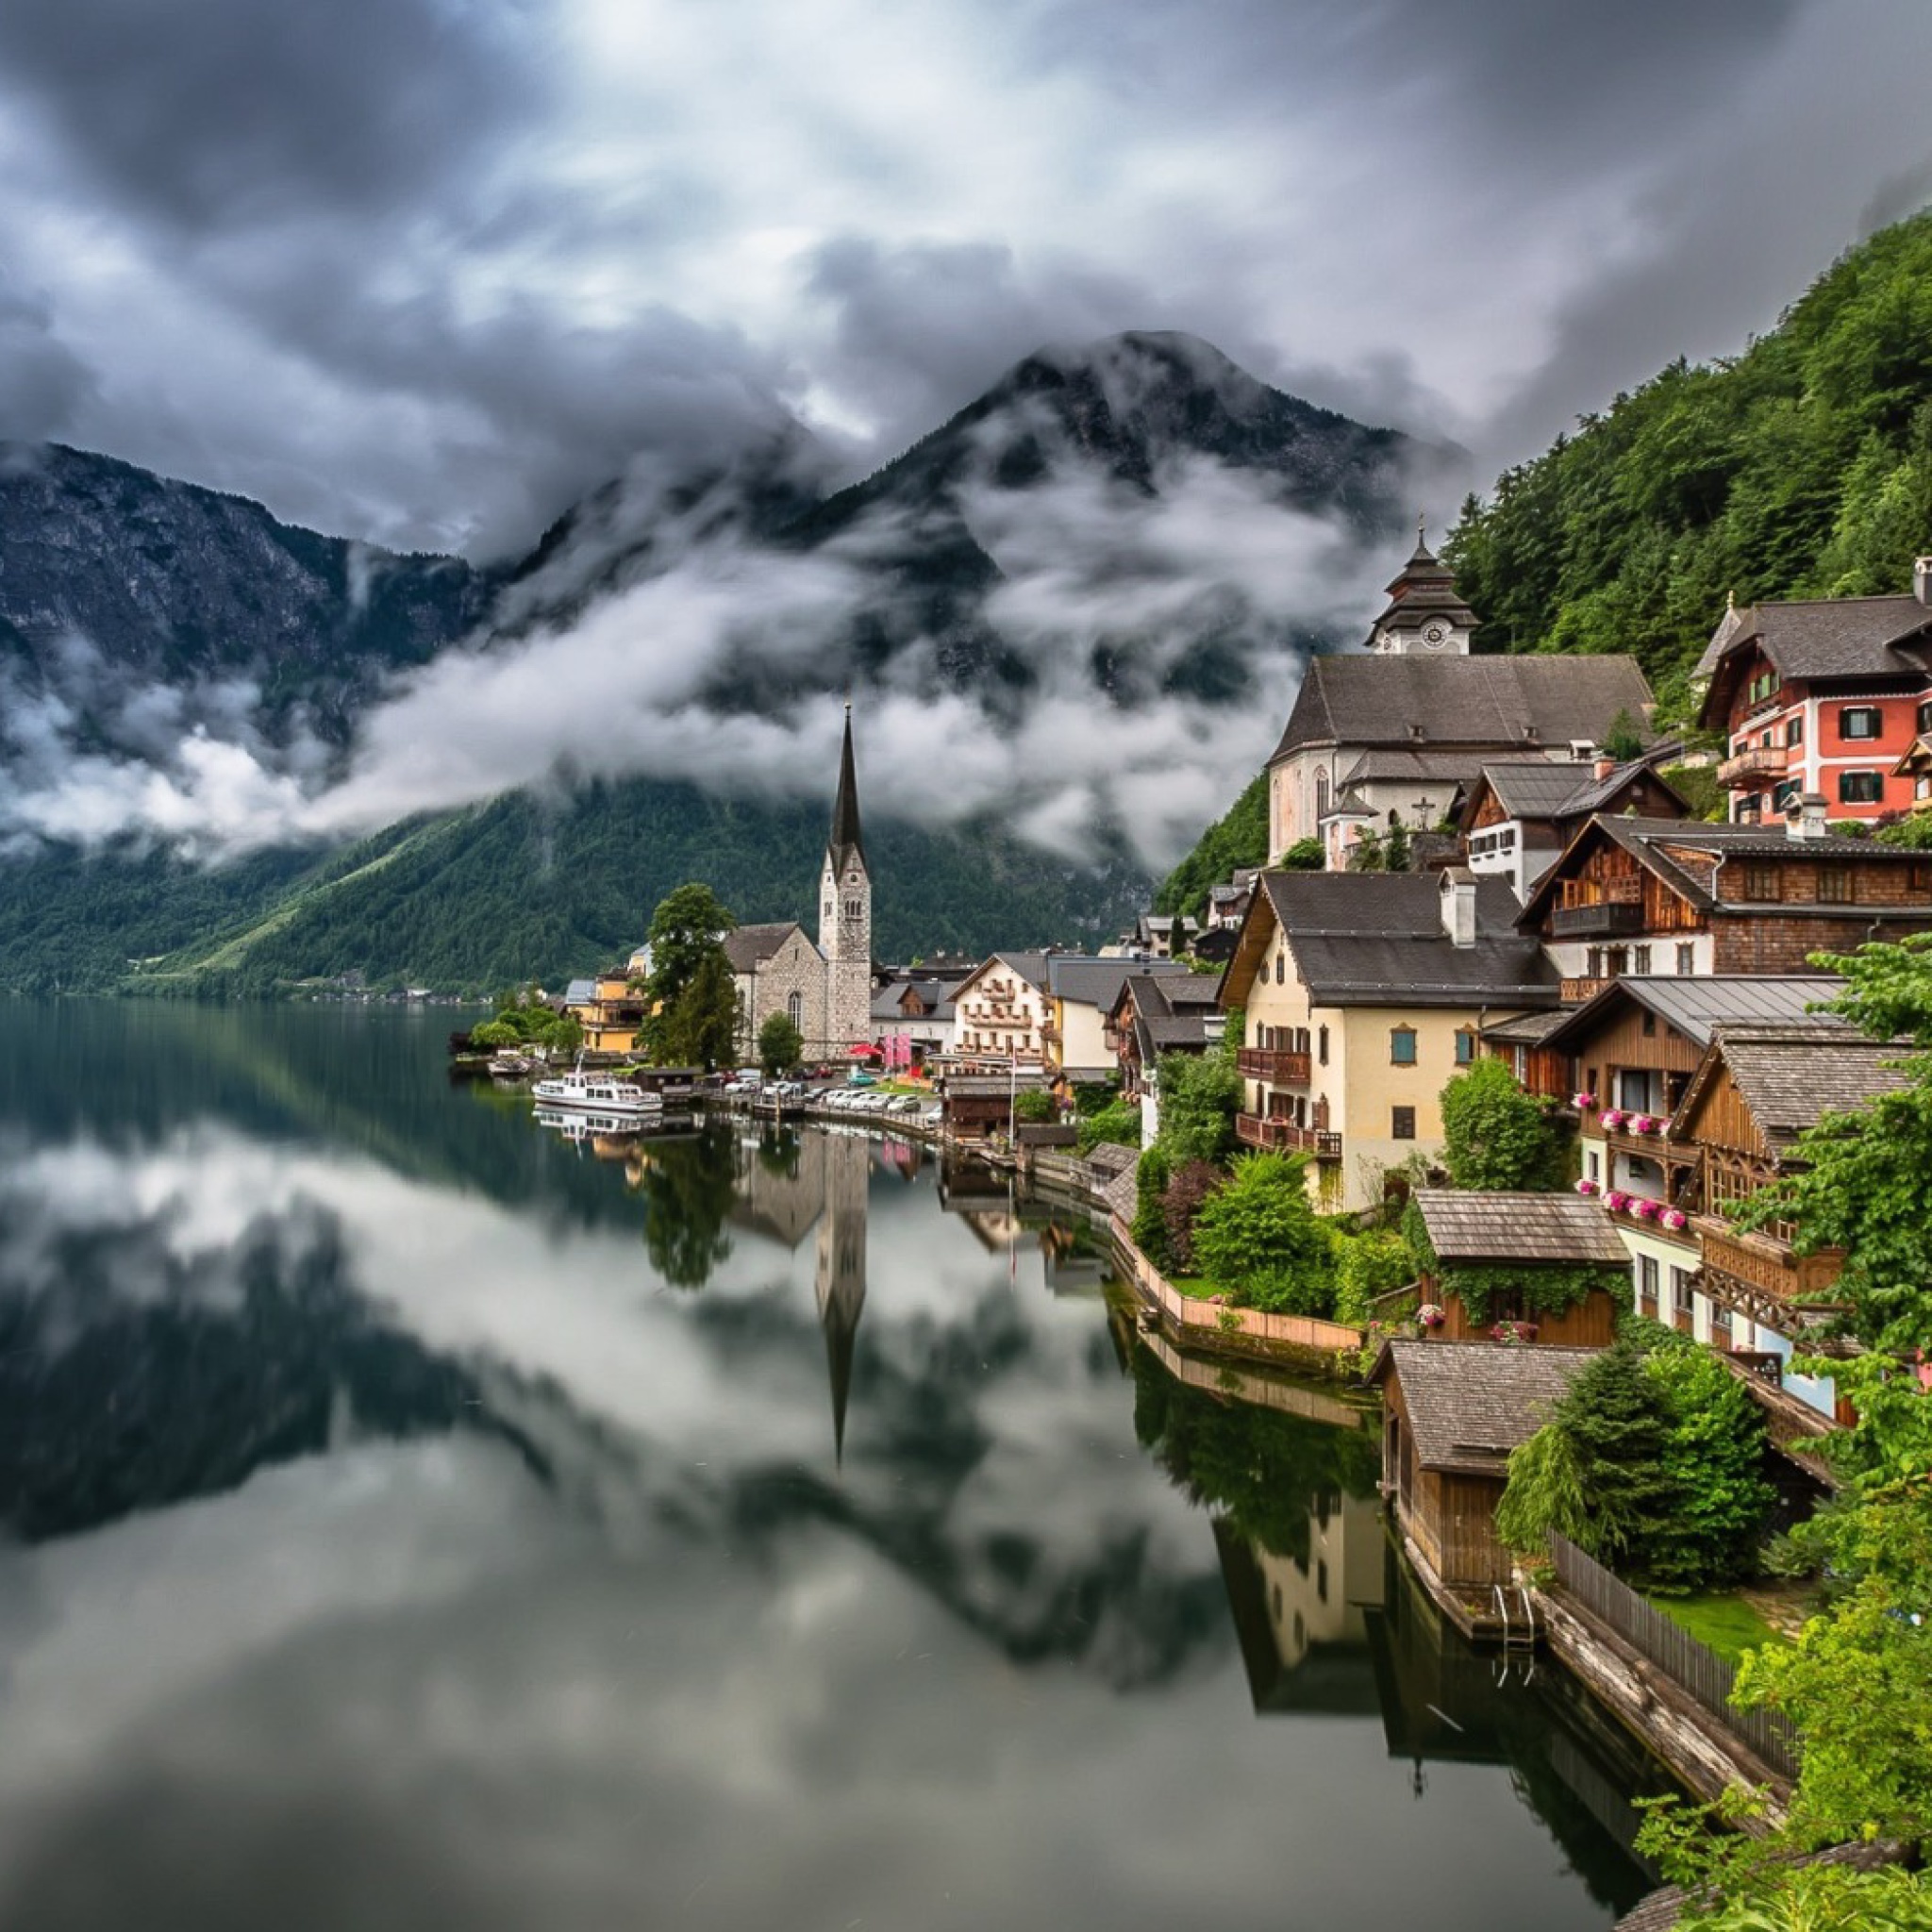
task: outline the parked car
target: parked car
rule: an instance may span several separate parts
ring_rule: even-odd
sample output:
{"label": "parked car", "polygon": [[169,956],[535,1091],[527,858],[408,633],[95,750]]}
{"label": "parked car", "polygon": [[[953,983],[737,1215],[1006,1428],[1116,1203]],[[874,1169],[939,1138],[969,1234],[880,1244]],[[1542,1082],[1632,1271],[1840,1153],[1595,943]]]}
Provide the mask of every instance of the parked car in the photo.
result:
{"label": "parked car", "polygon": [[876,1085],[875,1076],[861,1070],[854,1069],[846,1076],[848,1086],[855,1088],[868,1088]]}

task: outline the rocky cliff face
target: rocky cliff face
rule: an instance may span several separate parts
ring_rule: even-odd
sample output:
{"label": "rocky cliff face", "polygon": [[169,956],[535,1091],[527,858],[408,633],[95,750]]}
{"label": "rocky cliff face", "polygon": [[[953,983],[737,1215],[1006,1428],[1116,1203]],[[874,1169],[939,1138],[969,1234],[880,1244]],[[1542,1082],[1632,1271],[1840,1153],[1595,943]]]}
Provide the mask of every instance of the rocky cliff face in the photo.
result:
{"label": "rocky cliff face", "polygon": [[458,558],[399,555],[280,524],[258,504],[165,478],[111,458],[50,445],[8,452],[0,463],[0,661],[32,687],[73,688],[82,658],[115,686],[181,687],[241,679],[257,687],[270,721],[300,703],[324,735],[340,738],[388,669],[425,661],[478,623],[488,609],[492,582]]}

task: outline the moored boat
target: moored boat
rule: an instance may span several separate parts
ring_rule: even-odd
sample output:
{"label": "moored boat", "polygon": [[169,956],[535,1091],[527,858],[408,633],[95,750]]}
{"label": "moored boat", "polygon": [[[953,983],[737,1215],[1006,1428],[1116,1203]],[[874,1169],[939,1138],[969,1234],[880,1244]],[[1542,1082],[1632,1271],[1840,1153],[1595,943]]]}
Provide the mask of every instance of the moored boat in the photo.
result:
{"label": "moored boat", "polygon": [[607,1073],[587,1073],[580,1066],[572,1072],[536,1082],[531,1092],[539,1108],[570,1109],[633,1121],[660,1114],[665,1104],[661,1096],[630,1081],[617,1078]]}

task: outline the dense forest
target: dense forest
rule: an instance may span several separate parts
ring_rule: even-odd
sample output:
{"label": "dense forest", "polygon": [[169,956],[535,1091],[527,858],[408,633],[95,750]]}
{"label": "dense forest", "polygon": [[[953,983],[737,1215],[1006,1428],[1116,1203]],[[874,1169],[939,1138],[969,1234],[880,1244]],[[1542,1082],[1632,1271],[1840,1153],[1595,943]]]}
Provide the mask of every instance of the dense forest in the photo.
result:
{"label": "dense forest", "polygon": [[1461,590],[1480,617],[1478,650],[1634,653],[1653,682],[1667,720],[1687,717],[1689,675],[1732,594],[1740,605],[1762,598],[1850,596],[1908,591],[1913,557],[1932,547],[1932,210],[1879,233],[1840,258],[1770,331],[1737,357],[1706,366],[1678,361],[1558,440],[1546,454],[1503,474],[1487,502],[1471,497],[1445,546]]}
{"label": "dense forest", "polygon": [[[1689,677],[1728,599],[1871,595],[1909,590],[1913,557],[1932,550],[1932,210],[1885,230],[1846,254],[1765,334],[1735,358],[1697,366],[1681,359],[1501,477],[1487,499],[1469,498],[1444,549],[1479,623],[1478,651],[1627,653],[1637,656],[1658,696],[1661,724],[1687,724],[1692,715]],[[1191,910],[1232,867],[1265,862],[1265,792],[1258,779],[1172,874],[1159,893],[1163,908]]]}
{"label": "dense forest", "polygon": [[[296,980],[358,975],[368,983],[486,991],[534,975],[549,984],[625,958],[641,941],[658,899],[687,879],[705,879],[741,921],[798,918],[815,931],[816,888],[826,831],[823,807],[718,799],[689,785],[636,781],[594,786],[567,802],[544,803],[523,793],[391,829],[345,852],[296,860],[285,853],[209,871],[169,859],[47,860],[18,874],[30,889],[0,896],[0,986],[19,991],[130,991],[164,994],[256,993]],[[1149,881],[1124,855],[1097,865],[1053,858],[990,823],[933,831],[881,820],[867,827],[881,957],[1054,942],[1090,947],[1113,936],[1144,902]]]}

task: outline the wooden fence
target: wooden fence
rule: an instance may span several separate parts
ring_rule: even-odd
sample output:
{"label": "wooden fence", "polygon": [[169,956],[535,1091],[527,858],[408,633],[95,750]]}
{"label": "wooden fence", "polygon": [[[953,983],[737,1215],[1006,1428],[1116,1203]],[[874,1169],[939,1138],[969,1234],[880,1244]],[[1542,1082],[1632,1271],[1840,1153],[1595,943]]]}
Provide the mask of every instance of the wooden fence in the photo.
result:
{"label": "wooden fence", "polygon": [[1183,1329],[1204,1330],[1305,1353],[1331,1356],[1341,1350],[1361,1348],[1364,1333],[1351,1326],[1320,1319],[1240,1308],[1183,1295],[1166,1279],[1133,1242],[1124,1224],[1116,1214],[1112,1224],[1115,1240],[1129,1263],[1140,1293]]}
{"label": "wooden fence", "polygon": [[1797,1775],[1796,1734],[1782,1715],[1763,1709],[1740,1709],[1731,1703],[1736,1667],[1711,1651],[1567,1539],[1554,1533],[1551,1538],[1557,1580],[1571,1597],[1665,1674],[1680,1689],[1747,1743],[1773,1771],[1791,1779]]}

